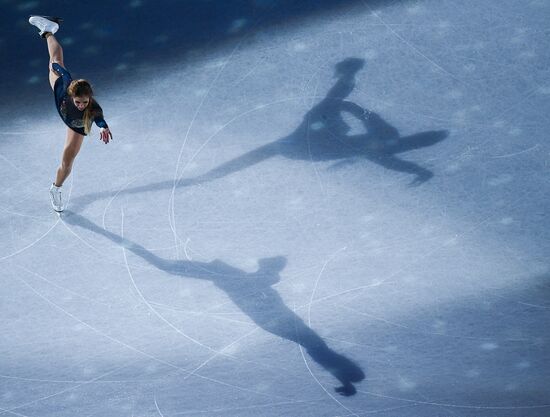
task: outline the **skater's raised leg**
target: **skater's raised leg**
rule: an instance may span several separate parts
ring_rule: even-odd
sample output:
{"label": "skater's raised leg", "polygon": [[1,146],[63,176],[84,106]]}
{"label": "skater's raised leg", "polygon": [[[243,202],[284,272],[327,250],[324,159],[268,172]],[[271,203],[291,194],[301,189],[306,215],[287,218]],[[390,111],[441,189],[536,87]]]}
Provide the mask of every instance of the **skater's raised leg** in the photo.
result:
{"label": "skater's raised leg", "polygon": [[44,38],[48,33],[55,34],[59,28],[59,23],[61,23],[62,19],[57,17],[43,16],[38,16],[34,15],[29,17],[29,23],[39,29],[39,35]]}
{"label": "skater's raised leg", "polygon": [[45,35],[47,42],[48,50],[50,58],[49,61],[49,70],[50,68],[49,76],[49,80],[51,88],[54,89],[55,81],[59,78],[59,74],[53,70],[52,65],[54,62],[64,67],[63,56],[63,50],[60,44],[52,33],[48,33]]}

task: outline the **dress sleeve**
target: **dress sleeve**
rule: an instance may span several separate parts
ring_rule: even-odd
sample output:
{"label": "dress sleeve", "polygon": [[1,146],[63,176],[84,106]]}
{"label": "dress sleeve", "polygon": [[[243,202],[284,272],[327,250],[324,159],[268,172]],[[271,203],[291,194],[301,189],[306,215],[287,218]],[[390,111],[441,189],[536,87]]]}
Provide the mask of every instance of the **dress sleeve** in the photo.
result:
{"label": "dress sleeve", "polygon": [[108,128],[108,126],[103,116],[103,113],[102,109],[97,102],[94,101],[94,122],[98,127],[103,128]]}
{"label": "dress sleeve", "polygon": [[67,70],[57,63],[52,63],[52,68],[58,75],[62,77],[63,83],[63,90],[66,91],[68,87],[72,80],[72,78],[70,74]]}

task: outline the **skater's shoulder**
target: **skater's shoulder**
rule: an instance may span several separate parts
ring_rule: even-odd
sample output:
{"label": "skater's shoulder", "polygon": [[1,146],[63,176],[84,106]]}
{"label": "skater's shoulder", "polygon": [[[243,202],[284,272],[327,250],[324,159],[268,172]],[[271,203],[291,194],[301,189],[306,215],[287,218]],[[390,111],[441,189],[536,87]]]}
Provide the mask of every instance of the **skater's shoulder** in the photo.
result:
{"label": "skater's shoulder", "polygon": [[95,98],[92,98],[91,103],[91,110],[95,112],[102,112],[102,108]]}

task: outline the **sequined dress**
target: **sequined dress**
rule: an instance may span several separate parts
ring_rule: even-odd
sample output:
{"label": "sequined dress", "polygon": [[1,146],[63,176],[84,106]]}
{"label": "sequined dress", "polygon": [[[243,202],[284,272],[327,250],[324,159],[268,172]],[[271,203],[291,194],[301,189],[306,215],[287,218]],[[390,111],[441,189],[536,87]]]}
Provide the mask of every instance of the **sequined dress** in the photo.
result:
{"label": "sequined dress", "polygon": [[[57,110],[60,116],[66,125],[74,131],[82,135],[86,136],[84,129],[84,111],[80,111],[74,104],[67,92],[68,87],[72,80],[70,73],[63,67],[57,63],[52,63],[52,68],[60,77],[56,81],[54,85],[54,96]],[[96,101],[92,99],[91,107],[93,121],[100,129],[109,127],[103,117],[102,109]]]}

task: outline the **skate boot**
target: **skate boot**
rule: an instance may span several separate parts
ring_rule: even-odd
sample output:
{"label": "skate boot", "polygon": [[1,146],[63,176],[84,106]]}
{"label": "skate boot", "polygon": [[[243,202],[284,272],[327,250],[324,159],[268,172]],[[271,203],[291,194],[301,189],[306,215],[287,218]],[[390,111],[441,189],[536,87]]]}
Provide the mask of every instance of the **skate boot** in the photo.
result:
{"label": "skate boot", "polygon": [[61,192],[61,187],[58,187],[54,185],[56,184],[52,184],[50,188],[50,192],[51,202],[53,209],[57,212],[62,212],[64,208],[63,206]]}
{"label": "skate boot", "polygon": [[59,30],[59,25],[62,21],[62,19],[58,17],[42,16],[30,16],[29,21],[30,24],[36,27],[40,30],[39,35],[44,38],[47,33],[55,34]]}

